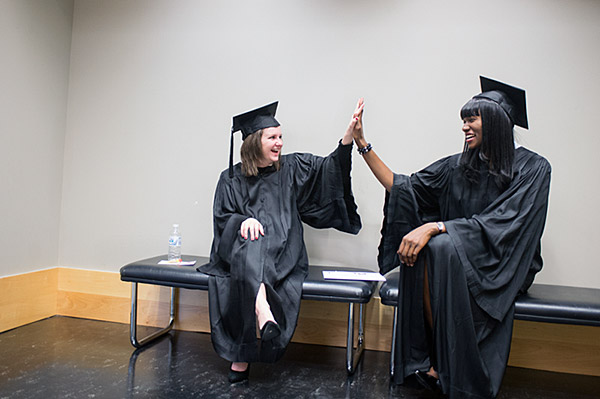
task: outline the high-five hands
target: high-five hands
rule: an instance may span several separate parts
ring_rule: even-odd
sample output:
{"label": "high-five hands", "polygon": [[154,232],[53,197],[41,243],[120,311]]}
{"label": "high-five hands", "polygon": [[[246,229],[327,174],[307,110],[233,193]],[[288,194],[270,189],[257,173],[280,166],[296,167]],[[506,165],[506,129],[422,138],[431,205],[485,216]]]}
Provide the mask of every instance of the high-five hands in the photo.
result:
{"label": "high-five hands", "polygon": [[364,109],[364,99],[360,98],[357,103],[356,107],[351,120],[348,126],[345,137],[349,134],[353,138],[359,147],[364,147],[365,142],[362,124],[362,117]]}

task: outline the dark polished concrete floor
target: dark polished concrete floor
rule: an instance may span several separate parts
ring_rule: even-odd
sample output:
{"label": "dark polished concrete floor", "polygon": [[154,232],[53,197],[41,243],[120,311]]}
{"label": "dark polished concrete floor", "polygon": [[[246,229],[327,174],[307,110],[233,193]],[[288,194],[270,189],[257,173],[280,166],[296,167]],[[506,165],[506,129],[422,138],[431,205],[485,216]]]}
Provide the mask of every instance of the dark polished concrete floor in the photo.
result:
{"label": "dark polished concrete floor", "polygon": [[[251,369],[249,382],[231,385],[226,380],[228,364],[214,353],[208,334],[177,331],[146,349],[134,351],[128,340],[129,325],[63,317],[53,317],[0,334],[0,398],[170,398],[433,398],[437,396],[428,392],[409,387],[390,385],[388,372],[389,356],[386,352],[366,351],[361,365],[354,376],[348,377],[345,370],[345,349],[303,344],[291,344],[283,358],[277,364],[254,364]],[[499,398],[503,399],[514,398],[600,398],[600,378],[508,368]]]}

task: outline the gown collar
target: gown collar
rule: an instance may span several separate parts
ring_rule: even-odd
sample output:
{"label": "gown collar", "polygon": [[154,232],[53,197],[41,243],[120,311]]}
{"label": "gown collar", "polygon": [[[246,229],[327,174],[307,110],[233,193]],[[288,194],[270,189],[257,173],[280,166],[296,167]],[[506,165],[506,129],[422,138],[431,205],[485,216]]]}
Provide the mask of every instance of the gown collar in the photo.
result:
{"label": "gown collar", "polygon": [[275,172],[276,170],[274,165],[269,165],[271,166],[263,167],[258,167],[258,174],[261,175],[267,174],[270,173]]}

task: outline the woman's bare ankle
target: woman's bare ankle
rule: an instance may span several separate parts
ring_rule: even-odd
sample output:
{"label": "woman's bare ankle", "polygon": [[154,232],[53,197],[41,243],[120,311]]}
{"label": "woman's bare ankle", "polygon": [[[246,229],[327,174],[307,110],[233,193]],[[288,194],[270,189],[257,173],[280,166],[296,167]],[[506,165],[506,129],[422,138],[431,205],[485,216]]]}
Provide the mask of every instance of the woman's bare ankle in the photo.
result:
{"label": "woman's bare ankle", "polygon": [[429,372],[428,370],[427,374],[437,379],[439,379],[439,375],[436,370],[432,367],[430,367]]}
{"label": "woman's bare ankle", "polygon": [[255,311],[256,316],[258,323],[259,329],[263,329],[261,328],[269,321],[276,322],[272,313],[269,306],[267,304],[267,307],[261,308],[257,307]]}
{"label": "woman's bare ankle", "polygon": [[261,283],[256,297],[255,304],[255,313],[257,320],[259,328],[260,329],[269,321],[276,322],[270,308],[267,298],[266,293],[266,289],[264,283]]}

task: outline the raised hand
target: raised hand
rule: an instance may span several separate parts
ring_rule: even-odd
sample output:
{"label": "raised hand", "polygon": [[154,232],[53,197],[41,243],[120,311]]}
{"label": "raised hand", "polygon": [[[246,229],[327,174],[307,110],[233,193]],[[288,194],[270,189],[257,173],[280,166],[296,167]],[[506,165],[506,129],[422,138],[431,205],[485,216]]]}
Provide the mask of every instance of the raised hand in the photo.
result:
{"label": "raised hand", "polygon": [[364,99],[360,98],[357,103],[356,108],[352,116],[352,119],[346,132],[352,134],[352,137],[360,148],[364,147],[367,144],[364,135],[362,122],[362,118],[364,109]]}
{"label": "raised hand", "polygon": [[[360,144],[365,141],[362,129],[362,117],[364,106],[365,108],[364,100],[360,98],[357,104],[347,129],[342,140],[342,144],[350,144],[353,138],[359,147],[363,147],[365,146]],[[362,141],[357,141],[357,137],[361,140]]]}

